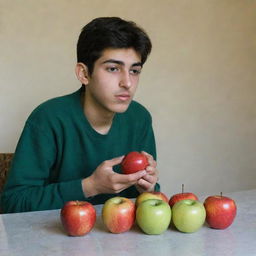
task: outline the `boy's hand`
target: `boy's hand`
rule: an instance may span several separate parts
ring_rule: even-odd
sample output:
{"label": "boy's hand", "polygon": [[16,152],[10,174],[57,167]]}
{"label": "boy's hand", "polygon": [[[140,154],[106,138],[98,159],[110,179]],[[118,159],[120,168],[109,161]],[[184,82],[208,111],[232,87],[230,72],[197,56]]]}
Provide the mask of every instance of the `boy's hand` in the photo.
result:
{"label": "boy's hand", "polygon": [[[101,163],[90,177],[83,179],[82,184],[83,190],[86,197],[90,197],[98,194],[107,193],[118,193],[131,186],[138,183],[143,176],[143,180],[147,181],[148,175],[152,172],[150,166],[147,169],[149,168],[149,170],[144,170],[131,174],[125,175],[127,174],[120,174],[113,171],[113,166],[120,164],[125,156],[114,158],[113,159],[105,161]],[[145,183],[141,181],[142,185]]]}
{"label": "boy's hand", "polygon": [[138,181],[136,185],[137,190],[141,193],[147,191],[154,191],[154,188],[158,180],[158,172],[156,168],[157,164],[152,155],[151,155],[146,152],[142,151],[143,154],[146,155],[149,163],[149,166],[147,166],[146,171],[146,175],[145,175],[140,179]]}

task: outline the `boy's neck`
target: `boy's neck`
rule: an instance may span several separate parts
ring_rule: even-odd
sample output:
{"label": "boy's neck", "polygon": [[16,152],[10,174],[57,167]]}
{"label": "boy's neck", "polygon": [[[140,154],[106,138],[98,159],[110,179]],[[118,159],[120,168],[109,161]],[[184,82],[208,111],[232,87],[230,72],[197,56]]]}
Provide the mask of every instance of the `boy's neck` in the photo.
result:
{"label": "boy's neck", "polygon": [[82,104],[84,113],[91,126],[92,126],[94,130],[101,134],[107,134],[111,127],[112,123],[115,113],[112,113],[108,111],[105,111],[101,108],[91,102],[90,98],[86,97],[86,93],[82,93]]}

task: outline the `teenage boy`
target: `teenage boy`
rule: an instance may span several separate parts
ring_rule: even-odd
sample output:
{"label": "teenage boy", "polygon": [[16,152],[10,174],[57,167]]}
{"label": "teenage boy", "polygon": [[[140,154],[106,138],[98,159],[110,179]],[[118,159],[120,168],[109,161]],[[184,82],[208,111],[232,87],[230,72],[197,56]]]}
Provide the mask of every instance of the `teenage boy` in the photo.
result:
{"label": "teenage boy", "polygon": [[[36,108],[28,118],[17,146],[7,182],[1,197],[2,208],[4,212],[12,212],[31,211],[61,208],[67,200],[85,200],[95,204],[102,204],[109,198],[118,195],[133,198],[143,191],[159,190],[158,177],[156,166],[156,150],[151,117],[148,111],[140,104],[132,100],[136,90],[142,68],[151,50],[151,42],[146,33],[134,23],[115,17],[96,18],[83,28],[77,43],[77,56],[76,75],[82,86],[79,90],[71,94],[49,100]],[[149,165],[146,169],[133,174],[126,175],[121,173],[120,164],[124,155],[131,151],[141,151],[148,157]]]}

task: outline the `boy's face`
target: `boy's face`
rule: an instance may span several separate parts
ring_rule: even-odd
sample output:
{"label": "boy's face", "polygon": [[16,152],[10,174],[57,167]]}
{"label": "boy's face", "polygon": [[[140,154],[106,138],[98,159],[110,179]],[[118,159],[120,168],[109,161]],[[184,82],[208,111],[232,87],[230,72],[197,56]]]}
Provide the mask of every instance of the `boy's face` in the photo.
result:
{"label": "boy's face", "polygon": [[86,85],[86,102],[99,113],[106,114],[111,114],[125,112],[133,98],[139,81],[139,77],[142,67],[141,58],[137,52],[133,48],[123,49],[111,49],[113,48],[104,50],[100,58],[96,60],[92,74],[88,78],[88,82]]}

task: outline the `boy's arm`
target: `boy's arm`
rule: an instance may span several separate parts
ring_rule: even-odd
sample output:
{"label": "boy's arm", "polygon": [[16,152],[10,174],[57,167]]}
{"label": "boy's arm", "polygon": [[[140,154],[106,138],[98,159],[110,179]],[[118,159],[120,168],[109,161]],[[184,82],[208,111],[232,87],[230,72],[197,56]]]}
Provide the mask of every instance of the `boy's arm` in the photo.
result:
{"label": "boy's arm", "polygon": [[38,210],[53,209],[61,208],[66,201],[73,200],[86,200],[82,188],[82,180],[80,179],[56,183],[50,183],[50,172],[54,164],[56,156],[56,149],[51,137],[48,133],[45,134],[40,131],[40,135],[36,128],[27,122],[19,141],[5,187],[1,197],[1,206],[4,212],[17,212]]}

